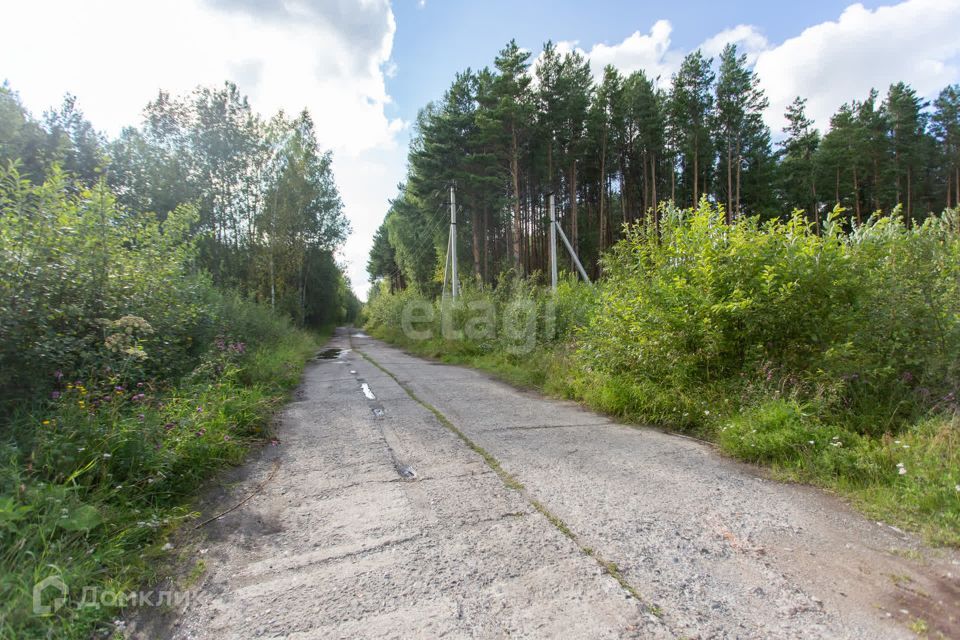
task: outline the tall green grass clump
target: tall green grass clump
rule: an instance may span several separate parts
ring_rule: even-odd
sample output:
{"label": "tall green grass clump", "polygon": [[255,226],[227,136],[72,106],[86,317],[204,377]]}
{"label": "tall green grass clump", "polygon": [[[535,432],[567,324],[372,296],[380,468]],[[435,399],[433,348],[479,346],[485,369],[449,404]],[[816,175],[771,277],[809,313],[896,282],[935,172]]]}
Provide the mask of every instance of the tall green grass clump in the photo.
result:
{"label": "tall green grass clump", "polygon": [[414,352],[454,363],[465,363],[496,373],[512,382],[523,386],[544,387],[562,379],[551,372],[560,365],[559,353],[565,353],[576,331],[589,319],[596,301],[596,290],[570,277],[561,279],[556,293],[532,280],[526,280],[504,274],[496,287],[465,282],[456,301],[450,298],[432,299],[411,288],[391,293],[383,282],[365,307],[366,329],[376,336],[401,345]]}
{"label": "tall green grass clump", "polygon": [[[315,349],[316,338],[240,295],[215,289],[207,276],[196,268],[192,207],[181,207],[162,219],[121,209],[107,188],[83,189],[56,171],[43,185],[31,186],[10,169],[0,176],[0,449],[0,637],[88,637],[113,633],[110,622],[122,608],[113,595],[137,590],[156,579],[165,540],[179,523],[191,517],[189,503],[205,480],[220,467],[241,462],[251,444],[267,438],[268,418],[299,378],[305,358]],[[63,607],[39,613],[33,608],[33,585],[54,576],[70,589]],[[85,588],[112,595],[94,606],[81,606]]]}

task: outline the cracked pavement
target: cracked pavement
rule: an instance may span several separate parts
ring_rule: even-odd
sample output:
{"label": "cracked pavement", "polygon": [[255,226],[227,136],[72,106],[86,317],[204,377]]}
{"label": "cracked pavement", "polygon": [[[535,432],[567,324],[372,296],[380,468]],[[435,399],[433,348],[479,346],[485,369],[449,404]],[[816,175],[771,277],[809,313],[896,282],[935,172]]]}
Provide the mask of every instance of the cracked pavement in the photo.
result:
{"label": "cracked pavement", "polygon": [[269,446],[243,467],[228,473],[202,506],[209,516],[234,504],[263,482],[279,459],[278,474],[248,503],[203,528],[194,552],[207,566],[182,610],[136,616],[127,635],[135,637],[218,638],[437,637],[694,638],[910,638],[910,624],[923,619],[933,636],[956,637],[960,604],[960,557],[955,551],[930,549],[891,527],[867,520],[821,490],[769,481],[758,469],[720,457],[708,444],[650,429],[624,426],[573,404],[519,391],[474,370],[424,361],[356,332],[340,329],[328,345],[332,350],[308,366],[301,390],[280,416],[277,446]]}

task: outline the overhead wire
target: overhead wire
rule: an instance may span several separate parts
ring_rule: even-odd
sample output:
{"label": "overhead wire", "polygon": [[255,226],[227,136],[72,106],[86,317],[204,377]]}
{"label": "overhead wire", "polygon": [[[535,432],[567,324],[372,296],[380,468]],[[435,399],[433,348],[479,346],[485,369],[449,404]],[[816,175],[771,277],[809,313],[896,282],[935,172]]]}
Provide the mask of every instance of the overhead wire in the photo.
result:
{"label": "overhead wire", "polygon": [[[449,201],[441,200],[434,211],[433,220],[429,227],[429,233],[425,235],[420,236],[419,241],[415,242],[413,248],[409,251],[412,255],[414,263],[419,263],[422,259],[426,251],[432,246],[435,235],[442,230],[442,227],[446,224],[444,216],[436,217],[442,207],[449,205]],[[404,275],[394,259],[394,266],[388,275],[392,278]],[[435,195],[439,195],[439,192],[434,192]],[[437,249],[433,247],[434,251]]]}

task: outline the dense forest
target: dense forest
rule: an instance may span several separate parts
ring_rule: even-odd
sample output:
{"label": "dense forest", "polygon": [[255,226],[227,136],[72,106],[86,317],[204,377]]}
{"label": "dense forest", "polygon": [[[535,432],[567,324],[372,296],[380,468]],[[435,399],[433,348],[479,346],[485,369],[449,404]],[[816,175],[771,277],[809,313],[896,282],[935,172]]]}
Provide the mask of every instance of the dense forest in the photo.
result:
{"label": "dense forest", "polygon": [[575,51],[561,54],[549,41],[536,62],[512,40],[495,58],[493,66],[459,73],[441,100],[421,110],[409,151],[408,175],[375,238],[368,267],[372,280],[387,279],[394,290],[410,284],[436,288],[446,237],[448,186],[456,184],[461,272],[485,283],[494,283],[504,271],[527,275],[547,270],[547,193],[555,193],[559,221],[592,274],[599,273],[599,256],[622,236],[622,224],[653,216],[662,202],[694,207],[702,198],[723,207],[728,222],[740,217],[787,218],[792,210],[801,209],[818,229],[836,206],[843,208],[846,224],[862,223],[877,211],[896,212],[908,226],[960,202],[960,86],[946,87],[930,105],[903,81],[890,86],[883,98],[877,91],[838,108],[822,135],[805,113],[805,100],[800,96],[787,108],[784,134],[775,145],[762,117],[769,104],[744,54],[729,44],[715,62],[697,50],[686,57],[668,84],[638,71],[625,76],[609,65],[595,81],[588,60]]}
{"label": "dense forest", "polygon": [[198,267],[211,273],[215,284],[261,300],[306,326],[320,326],[336,322],[356,312],[358,306],[333,255],[349,231],[332,171],[332,155],[319,148],[310,114],[306,111],[291,119],[281,112],[266,122],[252,110],[246,97],[231,82],[217,89],[200,87],[190,94],[178,97],[162,91],[144,109],[142,126],[124,128],[117,138],[109,141],[86,120],[74,97],[67,95],[62,104],[36,120],[25,109],[17,93],[5,84],[0,89],[0,166],[16,165],[19,176],[39,185],[57,168],[69,177],[74,189],[93,188],[102,183],[115,197],[118,206],[129,212],[152,212],[161,223],[178,205],[195,205],[199,217],[191,229],[200,242]]}
{"label": "dense forest", "polygon": [[[205,480],[223,466],[242,462],[251,446],[271,441],[271,416],[286,399],[330,324],[350,321],[360,308],[334,256],[349,230],[332,171],[332,154],[321,150],[309,113],[261,119],[233,84],[176,97],[162,92],[145,108],[143,123],[110,140],[95,130],[71,96],[36,120],[9,86],[0,87],[0,576],[0,637],[112,638],[125,593],[164,578],[169,536],[194,515],[188,506]],[[49,615],[34,615],[33,588],[41,579],[57,579],[70,588],[70,601]],[[91,588],[102,598],[81,603]]]}

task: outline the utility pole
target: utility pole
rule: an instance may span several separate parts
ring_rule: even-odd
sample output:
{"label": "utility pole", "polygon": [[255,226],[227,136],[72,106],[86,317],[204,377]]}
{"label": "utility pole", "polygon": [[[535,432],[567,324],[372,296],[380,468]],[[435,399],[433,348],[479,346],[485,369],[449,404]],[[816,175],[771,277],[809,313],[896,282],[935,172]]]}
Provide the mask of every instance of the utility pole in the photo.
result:
{"label": "utility pole", "polygon": [[554,195],[552,192],[548,195],[549,201],[550,235],[549,233],[549,255],[551,271],[551,277],[552,291],[556,292],[558,281],[558,271],[556,249],[556,215]]}
{"label": "utility pole", "polygon": [[446,294],[446,290],[448,278],[448,267],[450,255],[450,238],[448,235],[448,245],[445,252],[445,259],[443,275],[443,283],[441,291],[441,301],[445,301]]}
{"label": "utility pole", "polygon": [[552,289],[556,292],[557,284],[557,269],[556,246],[556,238],[558,233],[569,253],[579,273],[585,282],[592,284],[586,272],[562,228],[556,221],[556,214],[554,202],[554,196],[552,192],[549,197],[550,231],[550,252]]}
{"label": "utility pole", "polygon": [[451,185],[450,190],[450,245],[451,267],[451,282],[452,298],[455,300],[458,294],[458,282],[457,261],[456,216],[455,187]]}
{"label": "utility pole", "polygon": [[584,281],[590,284],[591,282],[571,244],[567,238],[562,228],[554,222],[554,228],[556,229],[565,245],[576,267]]}

